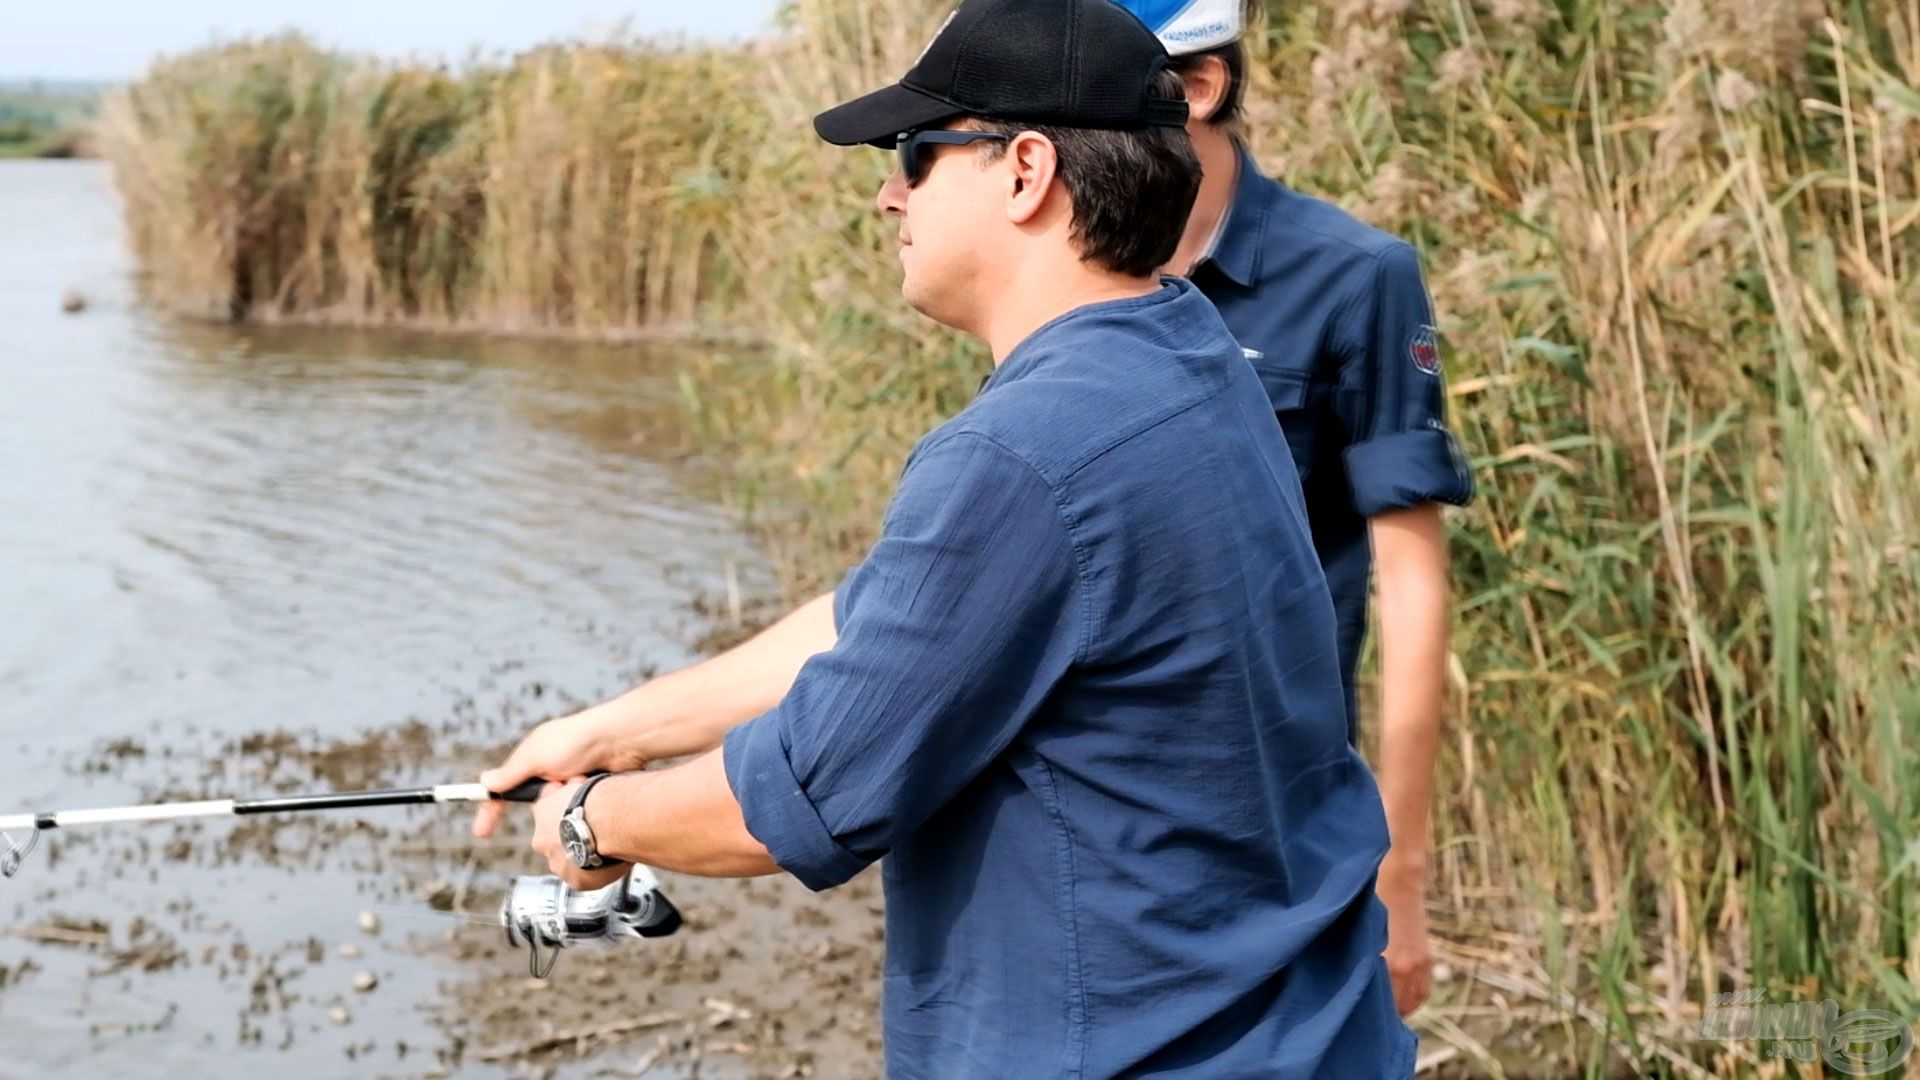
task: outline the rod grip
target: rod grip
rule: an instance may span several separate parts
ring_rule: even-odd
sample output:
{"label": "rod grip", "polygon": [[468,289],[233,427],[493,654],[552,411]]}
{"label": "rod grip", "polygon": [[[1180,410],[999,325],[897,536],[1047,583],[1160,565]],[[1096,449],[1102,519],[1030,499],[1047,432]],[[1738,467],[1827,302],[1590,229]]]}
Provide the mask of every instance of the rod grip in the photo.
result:
{"label": "rod grip", "polygon": [[536,777],[525,781],[507,791],[491,793],[493,800],[520,803],[532,803],[537,801],[547,785],[546,780]]}

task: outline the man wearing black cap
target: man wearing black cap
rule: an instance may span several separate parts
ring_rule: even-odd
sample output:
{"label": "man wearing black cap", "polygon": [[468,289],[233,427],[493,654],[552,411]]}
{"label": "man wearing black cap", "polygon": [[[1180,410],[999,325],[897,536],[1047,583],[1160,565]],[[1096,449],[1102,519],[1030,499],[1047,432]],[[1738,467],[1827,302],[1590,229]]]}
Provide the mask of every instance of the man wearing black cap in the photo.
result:
{"label": "man wearing black cap", "polygon": [[[887,146],[900,157],[876,204],[899,221],[904,294],[914,308],[987,344],[996,367],[973,403],[925,437],[909,459],[877,544],[841,585],[734,651],[537,730],[482,781],[498,791],[534,775],[561,782],[535,808],[535,846],[566,879],[584,888],[610,880],[609,858],[716,876],[789,872],[814,889],[835,887],[884,855],[888,937],[883,1022],[890,1077],[1105,1077],[1128,1075],[1364,1080],[1412,1076],[1414,1038],[1395,1016],[1373,874],[1388,844],[1384,815],[1367,767],[1348,742],[1331,601],[1308,532],[1300,486],[1262,386],[1213,308],[1189,283],[1155,277],[1172,256],[1199,183],[1177,80],[1152,32],[1108,0],[967,0],[900,83],[820,115],[815,128],[833,143]],[[645,773],[643,763],[692,753],[691,764]]]}

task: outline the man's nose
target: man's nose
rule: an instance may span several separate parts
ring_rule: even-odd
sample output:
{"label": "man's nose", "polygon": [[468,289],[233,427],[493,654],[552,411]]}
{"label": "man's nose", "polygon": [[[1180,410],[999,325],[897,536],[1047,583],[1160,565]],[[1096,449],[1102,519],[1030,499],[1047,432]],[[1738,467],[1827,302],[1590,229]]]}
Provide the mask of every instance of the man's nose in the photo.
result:
{"label": "man's nose", "polygon": [[875,207],[880,213],[900,216],[904,216],[908,187],[904,175],[896,168],[881,186],[876,196]]}

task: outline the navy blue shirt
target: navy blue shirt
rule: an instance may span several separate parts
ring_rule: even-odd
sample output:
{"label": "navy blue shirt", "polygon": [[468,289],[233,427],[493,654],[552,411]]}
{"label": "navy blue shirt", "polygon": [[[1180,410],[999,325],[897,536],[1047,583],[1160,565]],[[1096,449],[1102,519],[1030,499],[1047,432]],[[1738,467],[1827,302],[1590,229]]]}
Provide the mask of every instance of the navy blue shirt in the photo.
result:
{"label": "navy blue shirt", "polygon": [[809,661],[780,705],[727,736],[724,764],[749,828],[782,867],[816,890],[842,883],[883,854],[887,920],[884,1031],[889,1076],[897,1078],[1177,1076],[1363,1080],[1411,1076],[1414,1036],[1397,1020],[1384,964],[1385,916],[1372,887],[1389,835],[1369,769],[1348,742],[1329,597],[1310,542],[1298,481],[1262,386],[1212,307],[1188,281],[1172,280],[1151,295],[1081,307],[1040,328],[1014,349],[967,408],[923,439],[909,459],[877,544],[836,593],[837,646]]}
{"label": "navy blue shirt", "polygon": [[1366,520],[1385,511],[1436,502],[1465,505],[1475,493],[1470,469],[1445,421],[1445,397],[1432,310],[1415,252],[1409,245],[1356,219],[1327,202],[1291,191],[1263,174],[1242,147],[1236,188],[1216,249],[1192,271],[1192,280],[1212,300],[1261,378],[1299,471],[1314,543],[1328,580],[1337,618],[1341,675],[1356,734],[1355,671],[1365,632],[1372,556]]}

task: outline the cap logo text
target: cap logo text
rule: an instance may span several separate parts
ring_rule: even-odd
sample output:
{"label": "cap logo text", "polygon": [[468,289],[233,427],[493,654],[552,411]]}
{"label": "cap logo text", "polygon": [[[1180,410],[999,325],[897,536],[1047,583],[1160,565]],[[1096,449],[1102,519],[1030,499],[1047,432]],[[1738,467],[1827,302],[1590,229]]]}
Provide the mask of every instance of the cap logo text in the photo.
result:
{"label": "cap logo text", "polygon": [[914,66],[918,65],[926,56],[941,35],[954,20],[958,13],[958,9],[951,11],[915,59]]}

